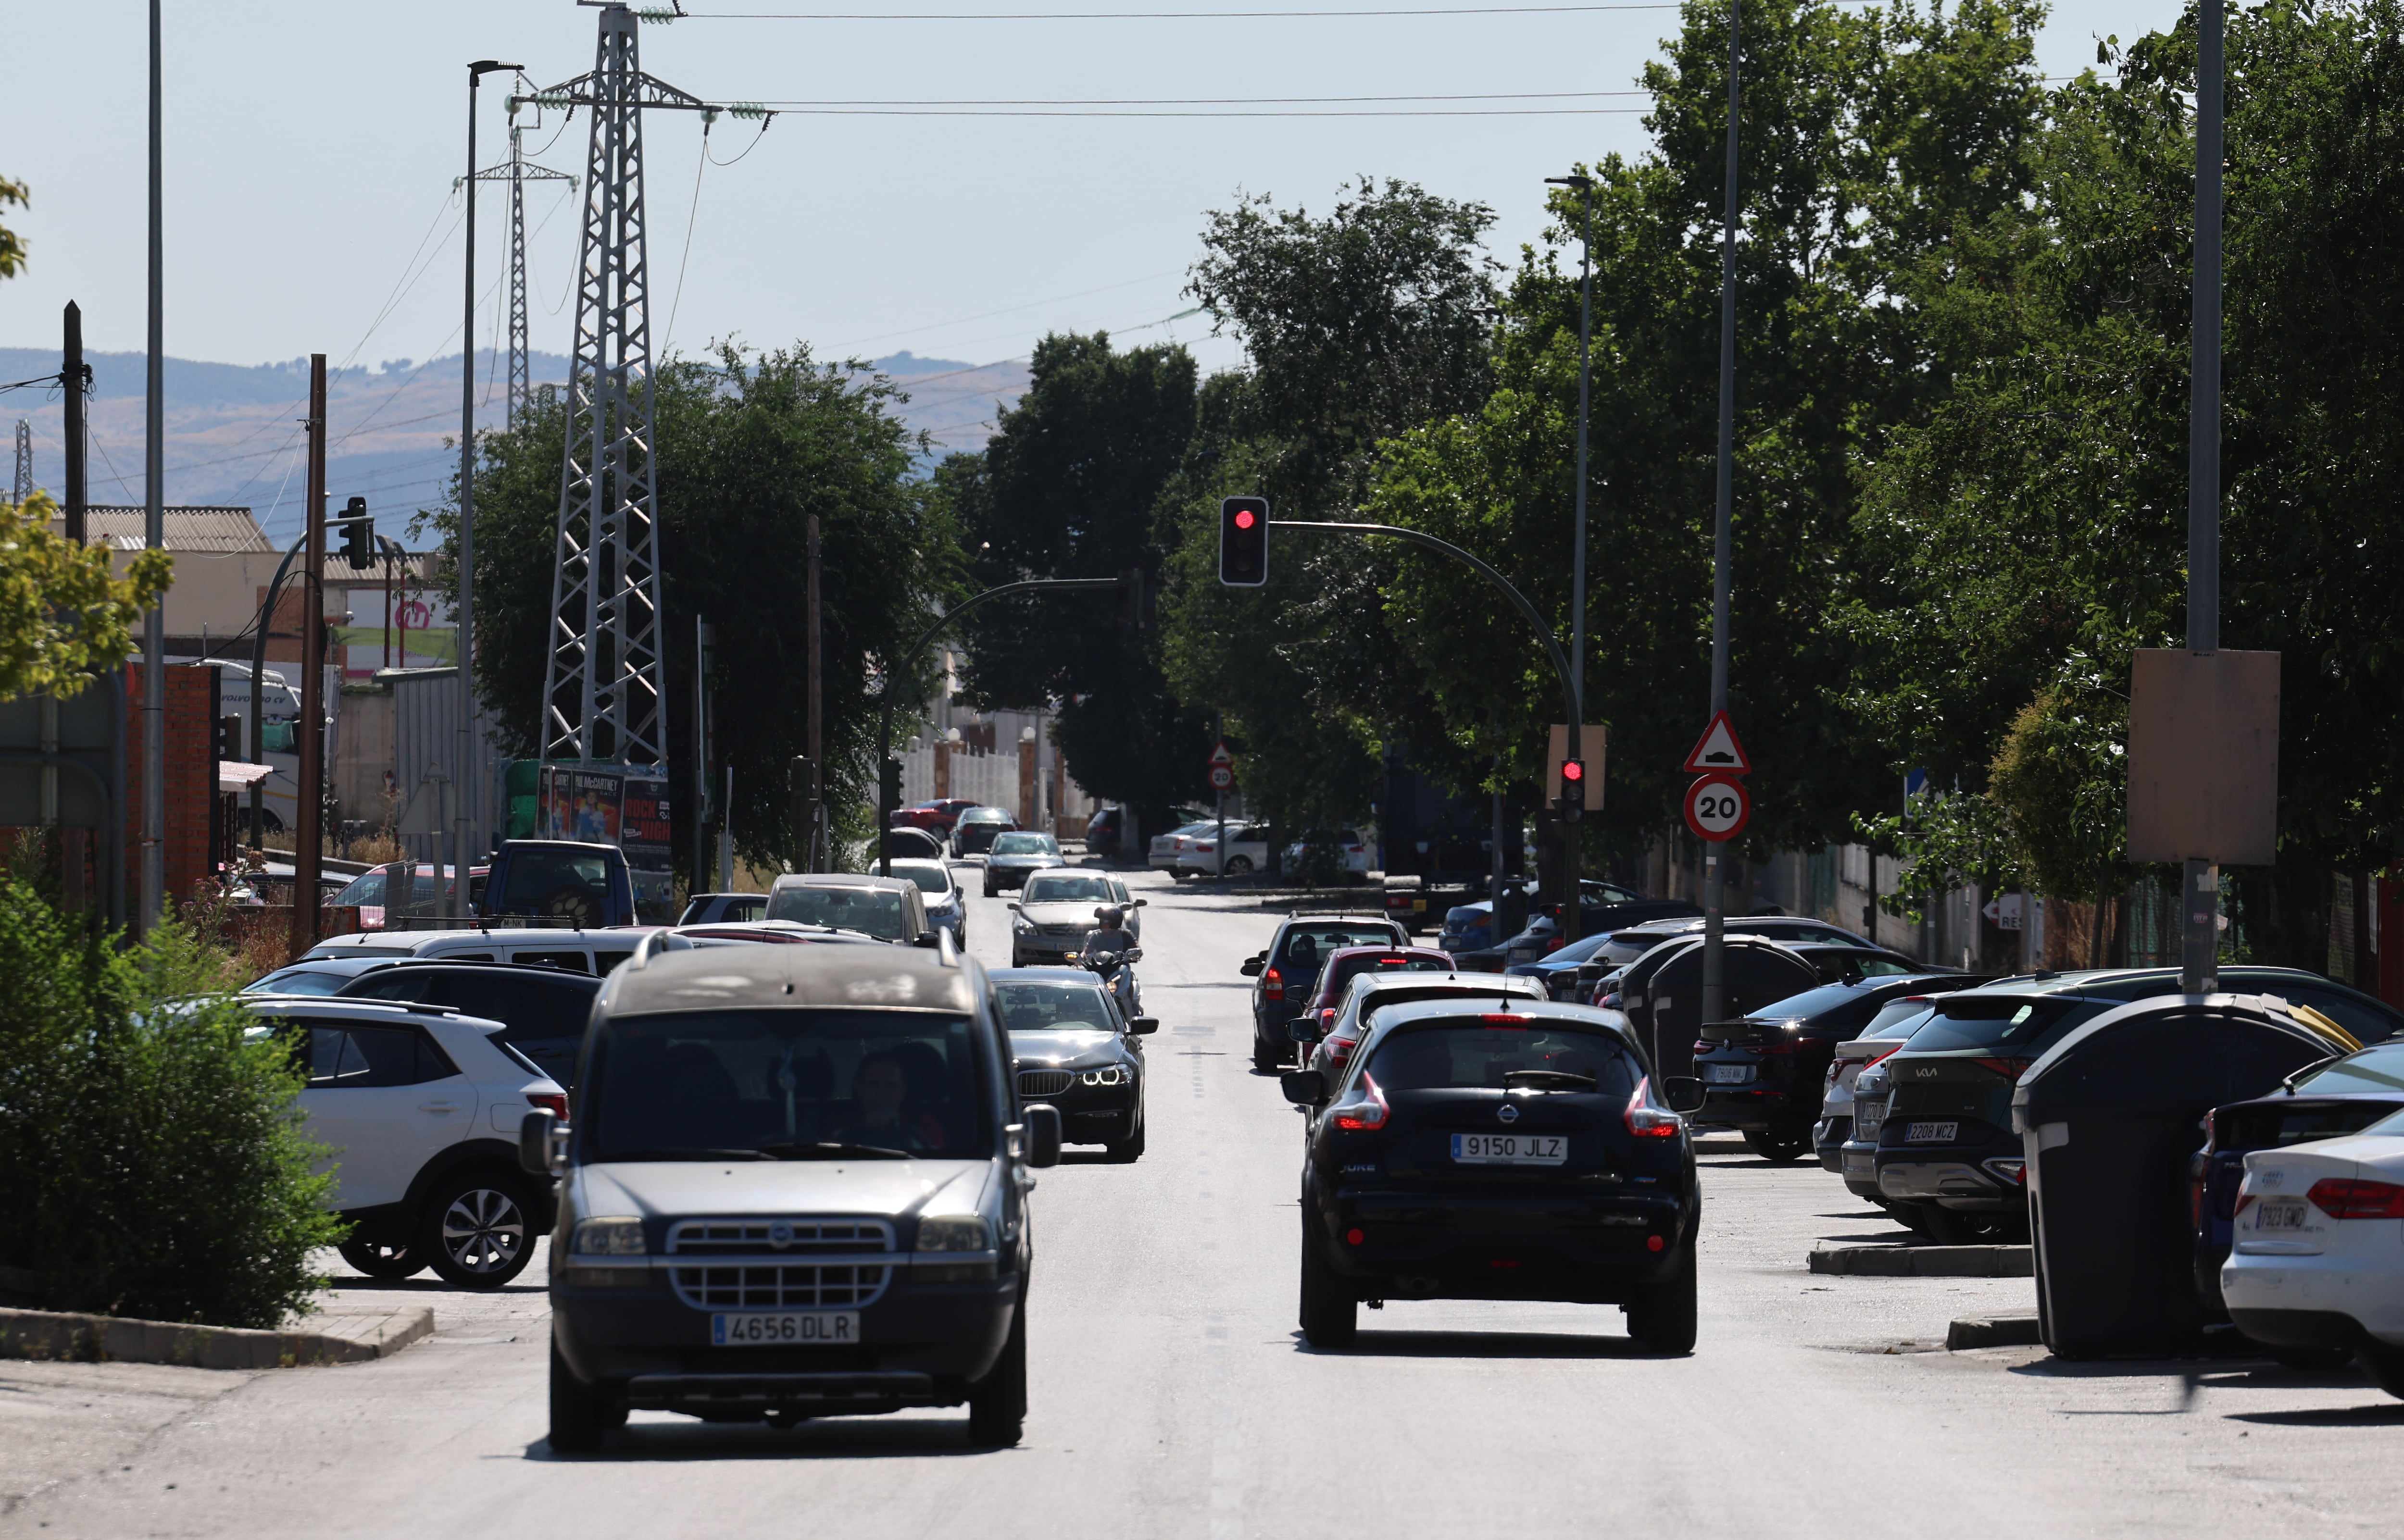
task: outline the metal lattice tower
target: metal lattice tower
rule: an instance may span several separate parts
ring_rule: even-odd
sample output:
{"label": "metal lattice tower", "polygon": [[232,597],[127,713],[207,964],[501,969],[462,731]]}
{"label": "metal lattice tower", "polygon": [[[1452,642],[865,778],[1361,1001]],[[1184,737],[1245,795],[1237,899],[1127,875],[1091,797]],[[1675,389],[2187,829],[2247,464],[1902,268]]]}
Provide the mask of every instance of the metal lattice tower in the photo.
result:
{"label": "metal lattice tower", "polygon": [[574,336],[541,744],[544,760],[658,765],[666,761],[653,430],[654,392],[648,316],[647,212],[644,200],[642,112],[646,106],[706,111],[706,104],[640,71],[636,15],[622,4],[601,7],[594,70],[534,98],[545,105],[592,107]]}
{"label": "metal lattice tower", "polygon": [[13,489],[13,501],[21,506],[29,499],[34,489],[33,451],[32,434],[29,421],[21,418],[15,427],[15,457]]}
{"label": "metal lattice tower", "polygon": [[524,127],[515,121],[517,106],[539,104],[529,95],[513,95],[510,100],[511,121],[510,132],[510,150],[509,161],[476,173],[479,180],[506,180],[510,185],[510,324],[507,423],[514,427],[522,408],[531,401],[524,190],[525,181],[558,181],[575,185],[575,176],[525,161],[522,140]]}

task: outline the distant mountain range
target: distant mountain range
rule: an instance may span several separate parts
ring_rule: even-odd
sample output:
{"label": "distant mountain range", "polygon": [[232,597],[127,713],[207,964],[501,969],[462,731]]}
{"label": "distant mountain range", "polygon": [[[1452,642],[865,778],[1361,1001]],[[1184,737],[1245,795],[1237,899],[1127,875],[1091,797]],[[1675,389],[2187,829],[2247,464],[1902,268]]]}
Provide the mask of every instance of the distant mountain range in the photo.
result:
{"label": "distant mountain range", "polygon": [[[251,506],[272,538],[288,541],[297,532],[306,477],[300,419],[306,408],[308,360],[245,367],[170,357],[165,360],[165,501],[175,505],[227,504]],[[328,374],[328,487],[334,502],[365,494],[396,534],[411,511],[440,501],[456,459],[460,356],[425,360],[398,359]],[[902,353],[873,362],[910,394],[902,414],[933,441],[935,454],[981,448],[1000,409],[1014,403],[1028,382],[1024,363],[971,364]],[[93,503],[143,502],[145,357],[138,353],[92,353],[90,472]],[[0,427],[10,431],[21,417],[32,425],[35,485],[58,493],[63,488],[63,414],[59,392],[34,387],[0,394]],[[477,426],[495,427],[505,418],[505,386],[488,349],[478,356]],[[53,350],[0,347],[0,383],[57,373],[60,355]],[[535,352],[528,362],[537,383],[564,381],[568,361],[562,355]]]}

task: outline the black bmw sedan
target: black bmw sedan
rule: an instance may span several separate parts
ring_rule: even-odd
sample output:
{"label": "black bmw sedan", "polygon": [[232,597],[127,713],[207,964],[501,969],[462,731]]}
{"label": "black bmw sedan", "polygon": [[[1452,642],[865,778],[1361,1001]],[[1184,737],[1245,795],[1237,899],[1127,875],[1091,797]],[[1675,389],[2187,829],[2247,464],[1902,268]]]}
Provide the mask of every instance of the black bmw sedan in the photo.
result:
{"label": "black bmw sedan", "polygon": [[1060,1112],[1064,1143],[1103,1144],[1110,1159],[1133,1162],[1145,1148],[1143,1037],[1157,1032],[1158,1020],[1150,1017],[1122,1018],[1115,999],[1092,972],[1068,967],[1027,967],[990,971],[1012,1050],[1022,1102],[1049,1103]]}
{"label": "black bmw sedan", "polygon": [[1658,1353],[1691,1352],[1697,1330],[1696,1249],[1700,1197],[1684,1120],[1656,1093],[1643,1052],[1623,1026],[1589,1008],[1530,1000],[1494,1009],[1491,1003],[1437,999],[1384,1011],[1335,1085],[1317,1069],[1284,1075],[1286,1097],[1311,1109],[1302,1182],[1301,1328],[1312,1347],[1342,1346],[1353,1338],[1361,1301],[1378,1307],[1388,1297],[1544,1300],[1621,1304],[1635,1341]]}

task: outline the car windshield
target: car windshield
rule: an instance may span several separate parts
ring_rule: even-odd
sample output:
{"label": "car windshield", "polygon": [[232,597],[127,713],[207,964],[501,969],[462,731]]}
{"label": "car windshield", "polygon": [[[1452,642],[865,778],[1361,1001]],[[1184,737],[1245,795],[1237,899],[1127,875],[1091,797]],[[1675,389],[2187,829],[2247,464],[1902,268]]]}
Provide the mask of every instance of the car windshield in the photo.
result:
{"label": "car windshield", "polygon": [[1012,831],[997,835],[991,853],[996,855],[1032,854],[1040,853],[1055,855],[1059,853],[1049,835],[1023,831]]}
{"label": "car windshield", "polygon": [[1040,903],[1084,901],[1110,901],[1112,896],[1106,881],[1101,878],[1075,876],[1044,876],[1031,879],[1025,889],[1024,903]]}
{"label": "car windshield", "polygon": [[1553,964],[1571,964],[1589,961],[1614,938],[1610,933],[1602,933],[1566,944],[1544,959],[1545,963]]}
{"label": "car windshield", "polygon": [[802,1008],[636,1016],[613,1020],[594,1034],[588,1081],[580,1092],[579,1158],[587,1163],[618,1160],[868,1158],[968,1153],[989,1145],[971,1020],[956,1014],[906,1010]]}
{"label": "car windshield", "polygon": [[1005,1027],[1012,1032],[1069,1030],[1117,1031],[1117,1023],[1105,992],[1097,987],[1072,983],[1000,983],[997,988]]}
{"label": "car windshield", "polygon": [[2112,1003],[2089,1001],[2074,997],[2050,997],[1952,995],[1936,1002],[1931,1019],[1912,1035],[1908,1046],[1911,1053],[2003,1048],[2027,1052],[2050,1045],[2062,1032]]}
{"label": "car windshield", "polygon": [[305,995],[332,995],[355,975],[293,965],[271,973],[245,986],[242,992],[276,993]]}
{"label": "car windshield", "polygon": [[767,918],[857,930],[889,939],[912,939],[902,935],[903,910],[901,894],[888,890],[838,886],[796,886],[779,888],[770,895]]}
{"label": "car windshield", "polygon": [[892,875],[909,880],[924,893],[934,895],[946,895],[952,890],[953,883],[949,868],[937,862],[893,862],[891,869]]}
{"label": "car windshield", "polygon": [[551,900],[565,894],[580,895],[597,903],[607,900],[608,863],[603,855],[578,852],[523,847],[510,851],[506,881],[499,903],[508,911],[548,911]]}
{"label": "car windshield", "polygon": [[2335,1094],[2404,1091],[2404,1045],[2377,1047],[2350,1056],[2320,1069],[2297,1082],[2295,1089],[2298,1093]]}
{"label": "car windshield", "polygon": [[1473,1017],[1463,1020],[1407,1026],[1379,1043],[1363,1072],[1385,1091],[1477,1088],[1500,1089],[1517,1085],[1544,1089],[1548,1081],[1558,1089],[1599,1091],[1622,1096],[1630,1094],[1642,1072],[1616,1034],[1570,1022],[1521,1018],[1510,1021]]}
{"label": "car windshield", "polygon": [[1392,928],[1385,925],[1358,926],[1307,924],[1298,925],[1288,933],[1281,953],[1281,967],[1316,969],[1331,951],[1350,947],[1391,947],[1399,944]]}

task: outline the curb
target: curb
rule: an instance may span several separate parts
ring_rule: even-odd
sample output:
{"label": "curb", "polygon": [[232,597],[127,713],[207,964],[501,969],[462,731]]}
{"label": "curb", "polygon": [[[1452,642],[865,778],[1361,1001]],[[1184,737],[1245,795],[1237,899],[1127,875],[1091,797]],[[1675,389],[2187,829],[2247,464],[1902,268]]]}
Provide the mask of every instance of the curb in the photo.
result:
{"label": "curb", "polygon": [[319,1316],[316,1330],[260,1330],[26,1310],[0,1310],[0,1357],[34,1359],[154,1363],[218,1369],[250,1369],[365,1362],[392,1355],[434,1331],[431,1307],[417,1306],[384,1313]]}
{"label": "curb", "polygon": [[1980,1348],[2034,1346],[2043,1345],[2038,1318],[2034,1316],[1956,1320],[1950,1323],[1946,1344],[1948,1351],[1956,1352]]}
{"label": "curb", "polygon": [[2034,1273],[2033,1248],[2027,1245],[1894,1246],[1823,1247],[1809,1254],[1809,1270],[1815,1274],[1866,1276],[1974,1277],[2031,1277]]}

